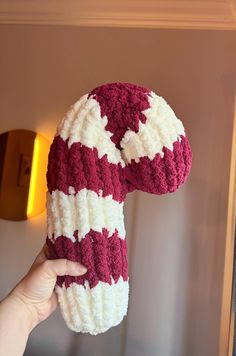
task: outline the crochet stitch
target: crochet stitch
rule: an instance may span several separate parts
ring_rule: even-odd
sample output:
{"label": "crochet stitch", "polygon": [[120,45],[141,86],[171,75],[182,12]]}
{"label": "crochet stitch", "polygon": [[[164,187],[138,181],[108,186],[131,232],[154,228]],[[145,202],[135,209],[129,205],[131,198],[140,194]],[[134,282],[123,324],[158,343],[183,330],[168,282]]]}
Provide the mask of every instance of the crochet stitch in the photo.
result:
{"label": "crochet stitch", "polygon": [[120,323],[127,313],[129,290],[127,251],[123,211],[123,206],[126,195],[136,189],[153,194],[163,194],[176,191],[186,180],[189,174],[192,162],[192,152],[182,123],[164,99],[148,89],[134,84],[126,83],[113,83],[102,85],[84,95],[72,106],[58,125],[48,156],[47,181],[47,242],[51,259],[64,258],[80,262],[88,268],[86,274],[80,277],[66,276],[58,277],[56,287],[60,308],[65,321],[70,329],[95,335],[103,332]]}

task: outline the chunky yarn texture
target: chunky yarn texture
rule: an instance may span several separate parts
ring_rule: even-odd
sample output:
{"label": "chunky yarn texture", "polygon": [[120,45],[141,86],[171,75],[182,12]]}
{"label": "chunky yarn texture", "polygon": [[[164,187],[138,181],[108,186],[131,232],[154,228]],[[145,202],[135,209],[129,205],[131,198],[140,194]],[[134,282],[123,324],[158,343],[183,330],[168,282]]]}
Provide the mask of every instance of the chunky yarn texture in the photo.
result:
{"label": "chunky yarn texture", "polygon": [[136,189],[158,195],[176,191],[180,185],[184,183],[190,171],[192,160],[191,149],[182,123],[164,99],[148,89],[129,83],[113,83],[100,86],[83,96],[72,106],[58,125],[48,156],[47,183],[47,242],[51,259],[64,258],[80,262],[87,267],[87,273],[79,277],[65,276],[57,278],[56,290],[62,315],[69,328],[78,332],[86,332],[97,335],[120,323],[127,313],[129,290],[129,285],[126,238],[123,211],[123,206],[126,195]]}

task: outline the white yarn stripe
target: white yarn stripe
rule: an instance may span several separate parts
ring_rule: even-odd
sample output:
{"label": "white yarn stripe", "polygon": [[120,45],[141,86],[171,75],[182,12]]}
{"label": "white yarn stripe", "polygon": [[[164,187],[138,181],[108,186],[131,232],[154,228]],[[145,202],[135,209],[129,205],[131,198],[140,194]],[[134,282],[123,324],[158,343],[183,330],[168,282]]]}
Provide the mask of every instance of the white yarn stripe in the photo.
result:
{"label": "white yarn stripe", "polygon": [[98,151],[98,157],[101,158],[106,154],[109,162],[116,164],[120,163],[124,167],[125,165],[121,157],[120,150],[117,149],[115,145],[111,140],[112,133],[106,130],[105,127],[108,121],[107,116],[101,117],[100,108],[99,103],[91,97],[87,99],[88,95],[84,95],[80,100],[73,105],[62,120],[57,129],[57,135],[60,135],[64,141],[69,137],[68,144],[69,148],[75,142],[79,142],[90,148],[96,147]]}
{"label": "white yarn stripe", "polygon": [[112,286],[104,282],[99,282],[94,288],[90,289],[87,281],[85,282],[85,286],[74,283],[66,289],[64,286],[62,288],[56,285],[56,292],[58,296],[61,311],[64,319],[68,327],[72,330],[78,332],[86,332],[95,335],[104,332],[109,329],[109,328],[119,324],[127,313],[129,290],[129,282],[120,277],[117,283],[112,280]]}
{"label": "white yarn stripe", "polygon": [[68,110],[62,119],[57,126],[55,136],[60,135],[65,141],[68,136],[68,132],[74,120],[75,120],[79,113],[81,109],[81,107],[83,107],[87,100],[88,96],[88,94],[85,94],[76,102],[70,106]]}
{"label": "white yarn stripe", "polygon": [[157,95],[153,92],[148,95],[150,107],[142,112],[146,116],[147,120],[145,124],[139,122],[139,130],[136,134],[134,131],[128,130],[125,134],[120,144],[123,149],[122,153],[122,157],[125,163],[130,163],[133,158],[138,163],[141,157],[147,156],[152,160],[158,152],[163,158],[164,154],[162,150],[164,146],[173,151],[173,143],[180,139],[181,141],[180,135],[185,135],[184,127],[181,121],[176,116],[172,109],[165,100],[165,99]]}
{"label": "white yarn stripe", "polygon": [[[51,195],[49,191],[47,191],[46,196],[47,220],[47,229],[48,237],[51,238],[54,232],[54,239],[61,235],[68,237],[73,241],[75,241],[73,234],[75,230],[78,230],[78,239],[81,240],[92,229],[98,232],[102,232],[103,227],[107,229],[110,237],[117,229],[120,238],[125,239],[125,232],[123,208],[124,203],[119,203],[113,199],[111,195],[104,197],[98,196],[96,192],[85,188],[74,194],[67,195],[63,192],[58,190],[53,191]],[[74,190],[71,186],[69,190],[70,191]]]}
{"label": "white yarn stripe", "polygon": [[138,163],[141,157],[147,156],[152,160],[158,152],[163,158],[163,146],[173,150],[173,143],[181,139],[180,135],[185,135],[184,127],[182,123],[176,116],[172,109],[163,97],[157,95],[153,92],[147,95],[151,107],[143,111],[147,119],[146,124],[139,122],[139,130],[136,134],[133,130],[128,130],[121,141],[122,153],[115,146],[111,139],[112,133],[104,129],[108,121],[107,116],[101,117],[100,107],[98,102],[92,97],[88,98],[88,94],[83,95],[76,103],[72,105],[59,124],[57,128],[56,135],[60,135],[64,141],[69,137],[68,144],[69,148],[75,142],[80,142],[87,147],[91,148],[96,147],[98,151],[99,158],[102,158],[106,153],[109,163],[119,164],[123,167],[133,159]]}

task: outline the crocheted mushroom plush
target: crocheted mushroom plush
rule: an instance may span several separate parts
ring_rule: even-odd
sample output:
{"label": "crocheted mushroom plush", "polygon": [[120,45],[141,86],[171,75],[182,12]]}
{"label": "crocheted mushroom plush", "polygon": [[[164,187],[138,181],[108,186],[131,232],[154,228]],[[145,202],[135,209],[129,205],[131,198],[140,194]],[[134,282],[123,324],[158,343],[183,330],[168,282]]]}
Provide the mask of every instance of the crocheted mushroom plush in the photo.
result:
{"label": "crocheted mushroom plush", "polygon": [[56,290],[62,315],[68,327],[76,332],[87,332],[94,335],[101,333],[120,323],[127,312],[129,289],[126,236],[124,223],[123,206],[127,193],[137,190],[158,195],[176,191],[180,185],[184,183],[190,171],[192,160],[191,149],[182,123],[165,100],[149,89],[131,83],[112,83],[102,85],[84,95],[72,106],[58,125],[48,156],[47,183],[47,243],[51,259],[64,258],[80,262],[88,268],[86,274],[80,277],[64,276],[57,278]]}

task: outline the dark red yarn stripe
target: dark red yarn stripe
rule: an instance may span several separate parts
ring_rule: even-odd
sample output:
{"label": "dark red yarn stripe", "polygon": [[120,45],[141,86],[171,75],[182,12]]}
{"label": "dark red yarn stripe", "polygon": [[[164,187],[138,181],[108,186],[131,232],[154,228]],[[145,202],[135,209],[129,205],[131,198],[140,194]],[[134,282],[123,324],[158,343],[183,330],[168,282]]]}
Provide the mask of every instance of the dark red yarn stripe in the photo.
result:
{"label": "dark red yarn stripe", "polygon": [[159,153],[151,161],[147,156],[140,158],[140,160],[137,164],[134,159],[125,168],[125,178],[128,183],[128,188],[130,192],[136,189],[153,194],[163,194],[176,191],[180,185],[184,183],[190,171],[192,162],[192,155],[190,145],[187,137],[181,136],[181,141],[176,141],[173,145],[173,151],[165,147],[163,148],[164,156],[162,159]]}
{"label": "dark red yarn stripe", "polygon": [[111,284],[112,282],[111,278],[113,278],[116,283],[121,275],[124,280],[128,280],[128,272],[127,249],[126,239],[121,239],[118,235],[117,230],[110,238],[108,232],[104,227],[102,233],[91,230],[79,243],[77,237],[79,231],[75,231],[76,242],[73,242],[68,238],[64,236],[60,236],[53,241],[47,237],[46,243],[47,243],[49,249],[50,259],[66,258],[70,260],[79,262],[86,266],[88,270],[86,274],[78,277],[68,276],[61,276],[57,278],[57,284],[61,287],[64,281],[66,289],[74,282],[78,284],[83,285],[86,279],[89,283],[91,289],[94,287],[101,281]]}
{"label": "dark red yarn stripe", "polygon": [[54,138],[50,149],[47,176],[48,189],[51,192],[57,189],[64,192],[65,194],[69,194],[68,190],[69,186],[75,187],[75,193],[84,188],[91,190],[98,194],[101,189],[103,197],[112,195],[113,199],[119,202],[124,201],[126,194],[136,189],[155,194],[162,194],[176,191],[180,185],[184,183],[190,171],[192,160],[192,155],[188,139],[183,135],[181,141],[176,141],[173,145],[173,152],[164,146],[164,155],[163,159],[158,153],[152,161],[147,157],[142,157],[137,164],[134,159],[127,166],[123,168],[118,164],[109,163],[106,155],[99,159],[97,148],[89,148],[78,142],[72,144],[71,148],[69,149],[66,142],[59,136]]}
{"label": "dark red yarn stripe", "polygon": [[108,119],[108,122],[105,128],[114,134],[110,139],[115,143],[116,147],[120,149],[120,142],[128,128],[136,132],[139,130],[139,122],[146,123],[146,118],[142,111],[148,109],[150,106],[148,99],[148,94],[150,93],[150,89],[141,87],[137,85],[129,83],[111,83],[102,85],[94,89],[89,93],[89,97],[92,96],[97,100],[100,106],[101,113],[101,117],[106,115]]}
{"label": "dark red yarn stripe", "polygon": [[90,148],[83,145],[79,142],[74,142],[69,149],[67,143],[60,136],[56,136],[54,139],[50,149],[48,162],[47,175],[47,180],[48,190],[51,192],[57,189],[69,195],[68,187],[70,186],[74,187],[76,192],[77,192],[84,188],[91,190],[99,194],[99,190],[102,190],[103,197],[110,195],[112,195],[114,200],[120,202],[124,201],[127,191],[120,165],[110,163],[107,159],[107,155],[105,155],[99,160],[97,148]]}

